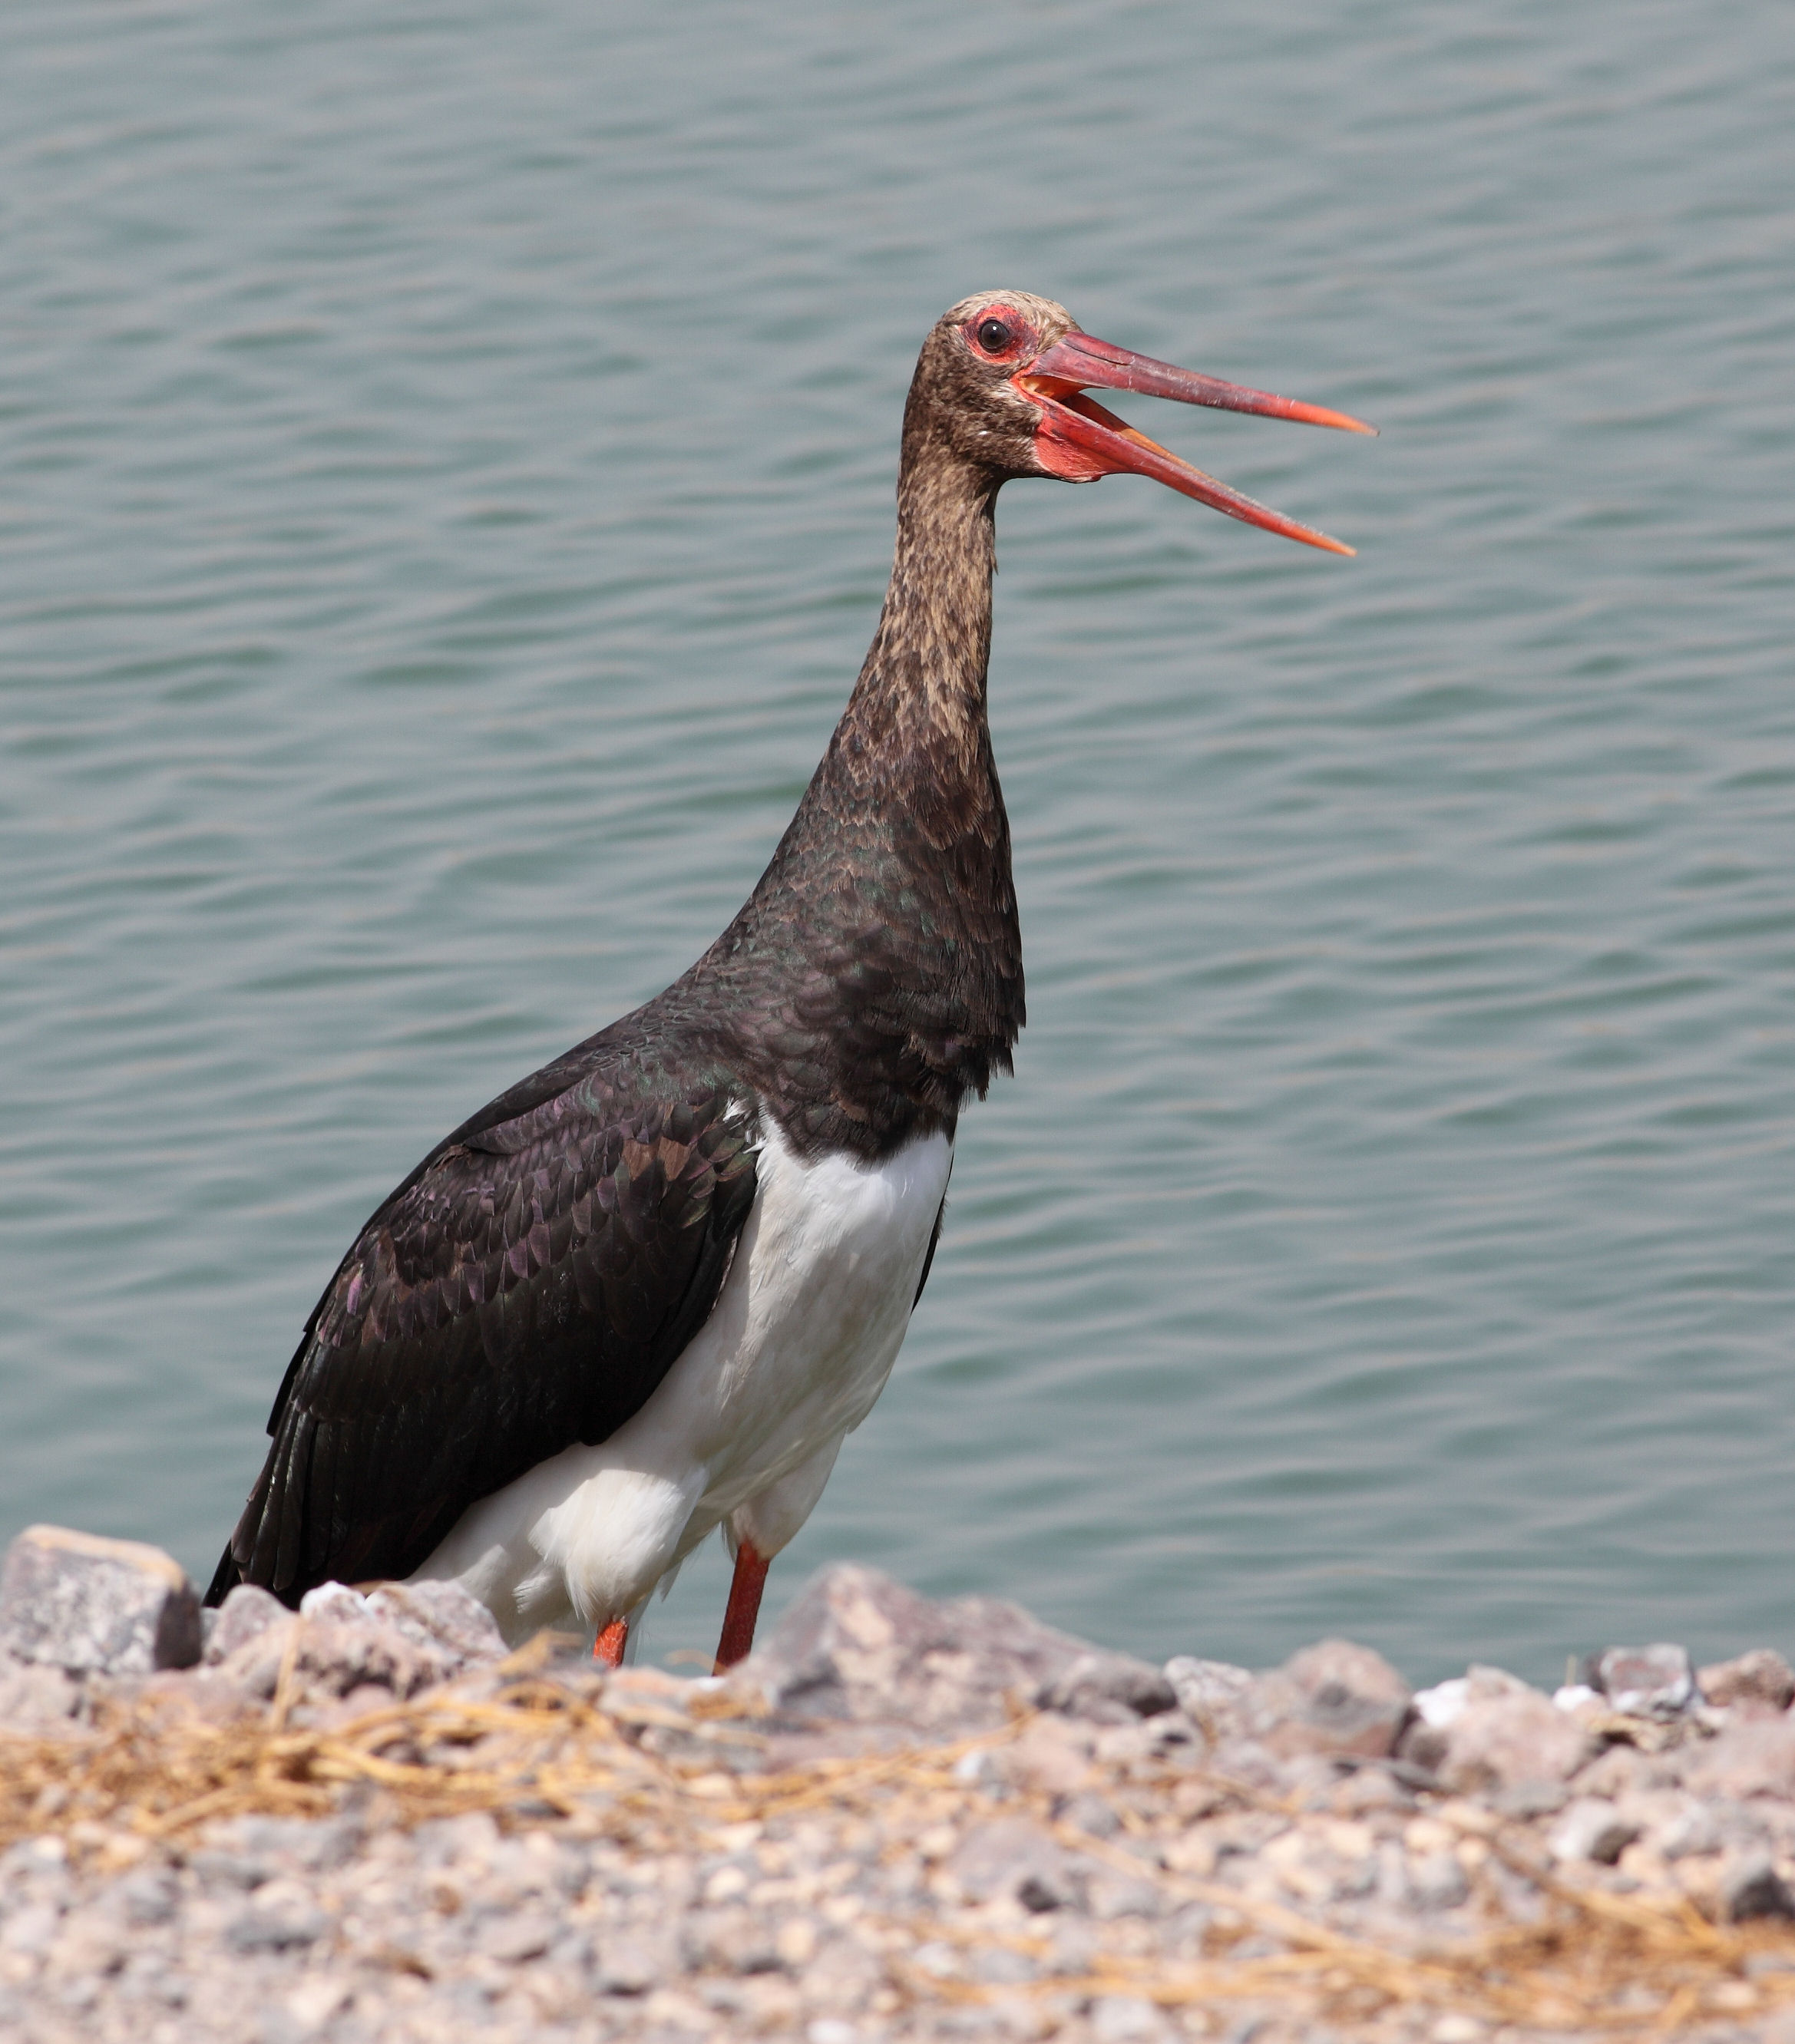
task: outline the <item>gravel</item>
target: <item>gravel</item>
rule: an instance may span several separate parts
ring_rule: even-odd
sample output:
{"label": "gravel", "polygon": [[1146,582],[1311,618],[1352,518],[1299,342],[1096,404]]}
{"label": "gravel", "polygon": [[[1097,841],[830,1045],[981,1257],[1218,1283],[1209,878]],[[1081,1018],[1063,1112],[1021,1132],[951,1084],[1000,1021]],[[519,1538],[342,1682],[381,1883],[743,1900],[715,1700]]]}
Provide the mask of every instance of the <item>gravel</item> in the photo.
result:
{"label": "gravel", "polygon": [[[344,2044],[771,2038],[859,2044],[941,2039],[1444,2044],[1632,2034],[1795,2044],[1795,1733],[1784,1662],[1762,1648],[1691,1677],[1681,1649],[1609,1650],[1563,1707],[1502,1671],[1479,1667],[1420,1696],[1369,1649],[1325,1641],[1261,1673],[1182,1654],[1162,1670],[1089,1646],[988,1599],[934,1604],[868,1570],[836,1568],[811,1585],[758,1654],[723,1683],[593,1669],[582,1643],[543,1639],[509,1658],[481,1608],[445,1585],[317,1594],[297,1616],[256,1592],[235,1593],[188,1669],[156,1668],[140,1621],[118,1666],[79,1667],[37,1625],[48,1686],[0,1661],[0,2027],[23,2044]],[[65,1600],[91,1642],[109,1629],[86,1596]]]}

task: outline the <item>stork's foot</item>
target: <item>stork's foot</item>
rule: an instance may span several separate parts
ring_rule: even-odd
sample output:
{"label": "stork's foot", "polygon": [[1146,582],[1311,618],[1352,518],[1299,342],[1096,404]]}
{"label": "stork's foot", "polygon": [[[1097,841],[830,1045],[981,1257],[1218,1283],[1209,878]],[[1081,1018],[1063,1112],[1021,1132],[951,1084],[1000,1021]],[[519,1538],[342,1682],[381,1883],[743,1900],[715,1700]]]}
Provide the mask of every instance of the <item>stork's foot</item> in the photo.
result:
{"label": "stork's foot", "polygon": [[763,1555],[744,1538],[738,1545],[732,1586],[713,1671],[718,1674],[746,1658],[751,1648],[759,1609],[771,1560]]}
{"label": "stork's foot", "polygon": [[593,1658],[608,1668],[615,1669],[622,1665],[627,1642],[628,1624],[626,1619],[618,1619],[612,1621],[599,1631],[594,1642]]}

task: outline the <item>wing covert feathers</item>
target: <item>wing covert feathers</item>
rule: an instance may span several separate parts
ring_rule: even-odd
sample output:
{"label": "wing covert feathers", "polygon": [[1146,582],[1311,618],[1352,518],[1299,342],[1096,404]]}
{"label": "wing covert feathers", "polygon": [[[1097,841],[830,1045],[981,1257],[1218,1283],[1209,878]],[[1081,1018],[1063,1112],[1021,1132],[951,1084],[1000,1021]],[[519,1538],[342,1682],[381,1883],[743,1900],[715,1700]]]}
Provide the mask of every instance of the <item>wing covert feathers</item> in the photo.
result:
{"label": "wing covert feathers", "polygon": [[756,1189],[753,1134],[725,1088],[655,1084],[640,1074],[567,1070],[560,1089],[544,1085],[564,1062],[495,1102],[433,1152],[366,1224],[313,1312],[270,1417],[271,1451],[208,1595],[215,1602],[239,1579],[262,1584],[292,1603],[318,1581],[406,1577],[422,1563],[467,1506],[572,1444],[602,1442],[641,1408],[713,1306]]}

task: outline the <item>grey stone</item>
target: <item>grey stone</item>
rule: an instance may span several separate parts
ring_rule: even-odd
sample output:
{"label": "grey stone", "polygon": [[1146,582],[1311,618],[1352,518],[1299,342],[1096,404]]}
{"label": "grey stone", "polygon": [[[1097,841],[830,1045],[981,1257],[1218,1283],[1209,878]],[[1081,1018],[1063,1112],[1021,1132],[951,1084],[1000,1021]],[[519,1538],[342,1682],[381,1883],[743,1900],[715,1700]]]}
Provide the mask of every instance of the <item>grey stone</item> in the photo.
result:
{"label": "grey stone", "polygon": [[1236,1713],[1244,1735],[1279,1760],[1315,1755],[1382,1758],[1391,1754],[1409,1713],[1411,1692],[1404,1679],[1374,1650],[1347,1641],[1328,1640],[1299,1651],[1279,1669],[1255,1678]]}
{"label": "grey stone", "polygon": [[490,1917],[482,1927],[478,1948],[486,1956],[506,1964],[516,1964],[544,1955],[555,1942],[559,1926],[546,1914],[531,1911]]}
{"label": "grey stone", "polygon": [[659,1981],[663,1970],[646,1945],[639,1940],[627,1937],[603,1938],[594,1969],[599,1991],[608,1995],[632,1997],[648,1993]]}
{"label": "grey stone", "polygon": [[60,1930],[63,1912],[56,1904],[35,1901],[9,1913],[0,1924],[0,1951],[40,1958],[48,1951]]}
{"label": "grey stone", "polygon": [[268,1591],[254,1585],[239,1584],[229,1593],[221,1606],[204,1615],[213,1621],[208,1630],[202,1656],[205,1666],[219,1666],[275,1627],[285,1627],[291,1617],[286,1608]]}
{"label": "grey stone", "polygon": [[[770,1636],[730,1677],[734,1685],[759,1692],[775,1710],[809,1718],[894,1721],[932,1731],[984,1729],[1005,1723],[1013,1704],[1056,1695],[1053,1708],[1115,1722],[1136,1719],[1143,1709],[1167,1709],[1176,1699],[1159,1671],[1053,1631],[1013,1604],[978,1596],[932,1603],[870,1567],[841,1563],[820,1573],[800,1593]],[[1055,1687],[1081,1666],[1083,1671],[1062,1692]]]}
{"label": "grey stone", "polygon": [[993,1945],[974,1953],[972,1967],[973,1977],[984,1984],[994,1986],[1017,1985],[1029,1982],[1038,1977],[1039,1969],[1035,1961],[1027,1955],[1004,1946]]}
{"label": "grey stone", "polygon": [[1783,1800],[1795,1798],[1795,1720],[1786,1716],[1732,1725],[1697,1750],[1684,1772],[1686,1785],[1695,1792],[1712,1798],[1741,1800],[1759,1795]]}
{"label": "grey stone", "polygon": [[1464,1870],[1455,1855],[1447,1850],[1422,1856],[1410,1864],[1408,1876],[1409,1892],[1416,1906],[1426,1911],[1458,1908],[1469,1897],[1469,1883]]}
{"label": "grey stone", "polygon": [[1690,1658],[1685,1647],[1672,1643],[1661,1642],[1642,1647],[1614,1647],[1589,1658],[1583,1674],[1588,1685],[1607,1697],[1612,1708],[1621,1714],[1667,1719],[1679,1716],[1701,1700]]}
{"label": "grey stone", "polygon": [[491,1615],[457,1583],[380,1585],[367,1596],[332,1582],[307,1593],[297,1617],[264,1592],[240,1585],[227,1599],[207,1653],[221,1673],[255,1696],[271,1697],[290,1646],[295,1698],[344,1698],[359,1689],[379,1689],[406,1699],[475,1665],[496,1660],[505,1650]]}
{"label": "grey stone", "polygon": [[0,1573],[0,1647],[18,1660],[61,1669],[71,1674],[140,1674],[193,1666],[199,1658],[201,1629],[198,1596],[178,1563],[160,1549],[136,1542],[110,1539],[52,1526],[35,1525],[21,1532],[10,1546]]}
{"label": "grey stone", "polygon": [[221,1846],[236,1850],[249,1858],[271,1861],[310,1871],[330,1870],[343,1865],[352,1858],[361,1839],[361,1827],[352,1819],[338,1818],[321,1819],[245,1816],[219,1826],[211,1835]]}
{"label": "grey stone", "polygon": [[1067,1856],[1052,1837],[1039,1825],[1025,1818],[1001,1818],[977,1826],[965,1837],[948,1862],[949,1870],[967,1896],[982,1902],[1000,1894],[1012,1895],[1032,1912],[1045,1913],[1075,1902],[1078,1896]]}
{"label": "grey stone", "polygon": [[1692,1803],[1664,1823],[1652,1842],[1667,1861],[1718,1852],[1724,1842],[1716,1812],[1705,1804]]}
{"label": "grey stone", "polygon": [[1554,1858],[1562,1862],[1586,1861],[1611,1865],[1617,1862],[1624,1850],[1641,1835],[1642,1824],[1620,1812],[1612,1803],[1594,1797],[1581,1797],[1572,1801],[1565,1809],[1551,1834],[1547,1846]]}
{"label": "grey stone", "polygon": [[286,1650],[299,1622],[295,1614],[280,1608],[278,1616],[236,1646],[216,1665],[215,1673],[240,1688],[248,1696],[265,1700],[272,1698],[286,1658]]}
{"label": "grey stone", "polygon": [[1073,1796],[1059,1813],[1061,1820],[1098,1838],[1113,1837],[1120,1827],[1120,1820],[1110,1802],[1098,1794],[1086,1792]]}
{"label": "grey stone", "polygon": [[209,1847],[194,1851],[187,1860],[190,1869],[204,1886],[254,1891],[273,1877],[273,1869],[262,1858],[231,1850]]}
{"label": "grey stone", "polygon": [[1720,1891],[1723,1909],[1728,1921],[1738,1922],[1766,1918],[1795,1919],[1795,1895],[1780,1876],[1769,1853],[1748,1850],[1730,1858],[1722,1869]]}
{"label": "grey stone", "polygon": [[1097,1997],[1092,2005],[1090,2020],[1092,2034],[1097,2044],[1155,2044],[1171,2034],[1166,2018],[1152,2002],[1142,1996],[1108,1995]]}
{"label": "grey stone", "polygon": [[1176,1709],[1178,1700],[1175,1689],[1160,1670],[1124,1654],[1100,1650],[1086,1652],[1041,1685],[1035,1697],[1038,1707],[1071,1717],[1096,1722],[1129,1722],[1136,1719],[1151,1718]]}
{"label": "grey stone", "polygon": [[1777,1711],[1786,1710],[1795,1698],[1795,1672],[1782,1654],[1768,1648],[1758,1648],[1724,1662],[1702,1667],[1697,1679],[1702,1696],[1711,1704],[1724,1708],[1743,1702],[1762,1703]]}
{"label": "grey stone", "polygon": [[1091,1915],[1097,1921],[1110,1921],[1130,1915],[1153,1920],[1163,1913],[1164,1900],[1158,1885],[1147,1878],[1105,1871],[1094,1875],[1089,1885],[1089,1904]]}
{"label": "grey stone", "polygon": [[1163,1669],[1179,1705],[1213,1740],[1220,1735],[1220,1722],[1240,1707],[1255,1681],[1252,1671],[1233,1664],[1180,1655],[1168,1661]]}
{"label": "grey stone", "polygon": [[501,1841],[498,1823],[489,1812],[478,1810],[455,1817],[435,1820],[420,1827],[413,1838],[422,1863],[429,1868],[460,1865],[479,1867],[491,1859]]}
{"label": "grey stone", "polygon": [[329,1919],[313,1901],[301,1895],[283,1893],[271,1901],[260,1899],[230,1921],[225,1930],[226,1941],[233,1950],[241,1954],[285,1951],[309,1946],[329,1930]]}
{"label": "grey stone", "polygon": [[1498,1814],[1523,1822],[1558,1814],[1570,1800],[1570,1792],[1562,1782],[1524,1781],[1497,1791],[1488,1800]]}
{"label": "grey stone", "polygon": [[694,1969],[713,1969],[742,1976],[774,1972],[779,1965],[774,1927],[761,1914],[741,1907],[698,1910],[687,1917],[681,1935],[682,1955],[687,1966]]}
{"label": "grey stone", "polygon": [[427,1581],[382,1584],[367,1596],[367,1611],[374,1619],[390,1625],[415,1644],[431,1648],[449,1663],[451,1672],[502,1658],[509,1650],[491,1611],[457,1581]]}
{"label": "grey stone", "polygon": [[1539,1692],[1523,1686],[1472,1696],[1443,1727],[1415,1723],[1405,1732],[1401,1744],[1401,1758],[1434,1773],[1443,1786],[1458,1794],[1490,1794],[1524,1790],[1545,1796],[1552,1785],[1566,1781],[1591,1757],[1595,1743],[1585,1727]]}
{"label": "grey stone", "polygon": [[0,1657],[0,1724],[16,1731],[56,1727],[79,1714],[84,1696],[82,1685],[60,1668],[16,1661],[9,1655]]}
{"label": "grey stone", "polygon": [[165,1868],[144,1868],[134,1872],[120,1884],[120,1900],[126,1922],[135,1927],[148,1927],[170,1922],[176,1914],[179,1900],[179,1886],[171,1873]]}

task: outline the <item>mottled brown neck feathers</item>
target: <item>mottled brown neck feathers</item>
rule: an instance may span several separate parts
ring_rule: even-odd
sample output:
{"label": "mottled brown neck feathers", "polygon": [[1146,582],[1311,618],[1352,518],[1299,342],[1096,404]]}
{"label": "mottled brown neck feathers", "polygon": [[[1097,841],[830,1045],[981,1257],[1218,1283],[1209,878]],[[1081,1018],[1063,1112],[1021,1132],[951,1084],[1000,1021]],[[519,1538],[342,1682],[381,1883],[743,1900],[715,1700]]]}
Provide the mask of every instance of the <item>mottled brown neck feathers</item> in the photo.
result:
{"label": "mottled brown neck feathers", "polygon": [[793,822],[748,903],[696,970],[728,1014],[720,1048],[760,1093],[789,1138],[808,1155],[842,1147],[870,1158],[890,1155],[916,1135],[953,1128],[961,1102],[1009,1065],[1024,1015],[1023,979],[1008,826],[990,747],[985,701],[994,550],[992,509],[998,482],[930,432],[913,393],[905,424],[895,564],[877,631],[858,682]]}

